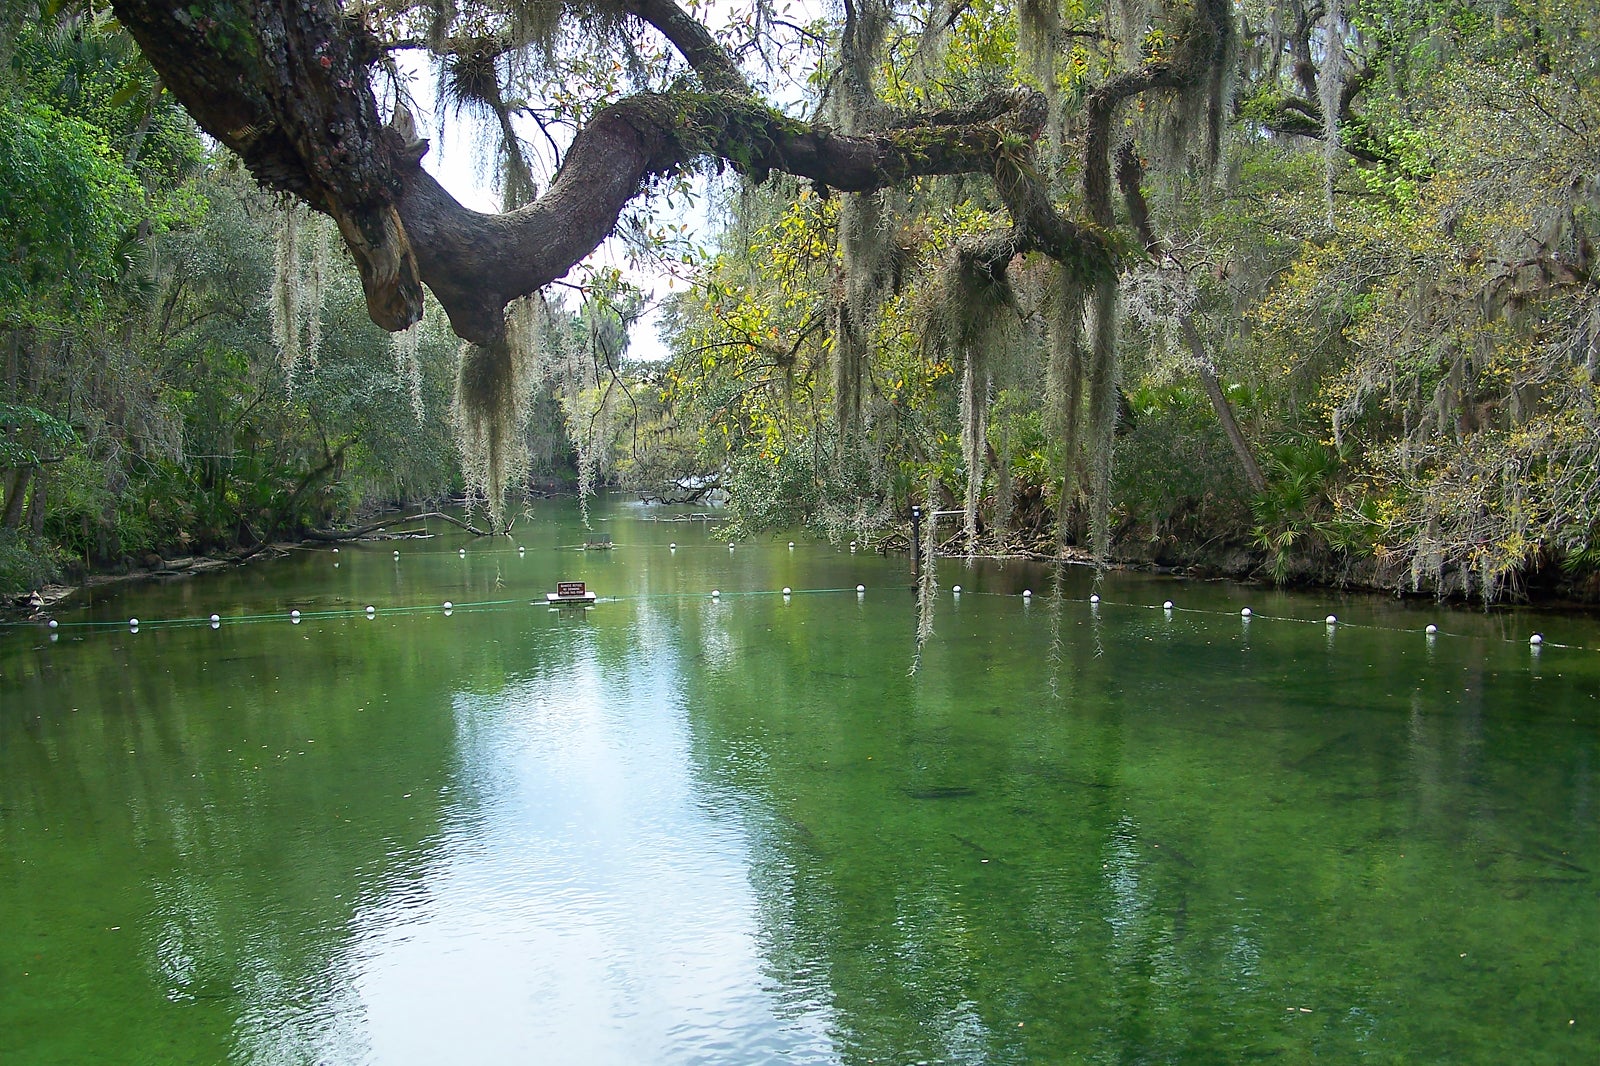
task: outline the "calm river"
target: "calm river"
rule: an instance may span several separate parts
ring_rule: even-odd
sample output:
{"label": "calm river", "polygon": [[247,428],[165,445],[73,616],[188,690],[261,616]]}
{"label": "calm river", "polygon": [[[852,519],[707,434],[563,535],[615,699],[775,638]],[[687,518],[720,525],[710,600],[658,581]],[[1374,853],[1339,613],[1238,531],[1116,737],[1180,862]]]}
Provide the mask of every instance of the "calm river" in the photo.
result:
{"label": "calm river", "polygon": [[[231,572],[123,589],[60,615],[61,628],[0,627],[0,1063],[498,1064],[1019,1063],[1600,1063],[1600,626],[1586,617],[1467,611],[1139,577],[1075,573],[1057,606],[1040,567],[941,560],[935,631],[912,674],[916,615],[906,562],[797,538],[726,543],[703,523],[652,521],[671,512],[599,505],[593,518],[616,548],[588,553],[575,509],[545,504],[508,539],[477,540],[436,522],[433,538],[307,550]],[[542,600],[560,579],[586,580],[599,604],[553,611]]]}

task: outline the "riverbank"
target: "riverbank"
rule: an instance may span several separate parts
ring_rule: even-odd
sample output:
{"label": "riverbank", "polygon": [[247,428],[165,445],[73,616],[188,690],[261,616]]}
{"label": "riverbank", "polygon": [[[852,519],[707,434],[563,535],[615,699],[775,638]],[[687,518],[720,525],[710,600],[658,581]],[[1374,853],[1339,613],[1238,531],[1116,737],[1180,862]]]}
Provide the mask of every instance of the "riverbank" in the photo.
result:
{"label": "riverbank", "polygon": [[[1106,565],[1109,570],[1177,576],[1260,587],[1311,591],[1322,589],[1432,601],[1463,607],[1529,606],[1560,610],[1594,610],[1600,607],[1600,569],[1567,570],[1553,564],[1526,570],[1504,584],[1487,604],[1470,575],[1449,568],[1440,576],[1414,575],[1393,557],[1357,557],[1320,548],[1286,558],[1275,572],[1270,553],[1237,540],[1218,535],[1198,544],[1175,536],[1154,537],[1135,535],[1115,539]],[[1053,538],[1044,535],[997,537],[986,531],[970,551],[962,533],[940,543],[936,554],[942,557],[1024,558],[1047,564],[1058,556]],[[1086,547],[1070,544],[1062,550],[1069,565],[1097,565],[1093,552]],[[889,550],[909,550],[909,533],[896,531],[878,542]]]}

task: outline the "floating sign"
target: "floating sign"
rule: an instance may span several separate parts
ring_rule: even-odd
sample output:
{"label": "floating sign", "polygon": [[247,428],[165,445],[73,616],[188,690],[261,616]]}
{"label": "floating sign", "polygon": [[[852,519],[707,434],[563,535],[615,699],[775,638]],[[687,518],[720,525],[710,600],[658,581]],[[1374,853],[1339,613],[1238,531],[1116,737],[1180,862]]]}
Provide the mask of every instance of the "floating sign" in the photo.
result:
{"label": "floating sign", "polygon": [[546,599],[551,605],[574,604],[586,604],[593,603],[596,598],[595,594],[587,590],[585,582],[577,581],[558,581],[557,592],[547,593]]}

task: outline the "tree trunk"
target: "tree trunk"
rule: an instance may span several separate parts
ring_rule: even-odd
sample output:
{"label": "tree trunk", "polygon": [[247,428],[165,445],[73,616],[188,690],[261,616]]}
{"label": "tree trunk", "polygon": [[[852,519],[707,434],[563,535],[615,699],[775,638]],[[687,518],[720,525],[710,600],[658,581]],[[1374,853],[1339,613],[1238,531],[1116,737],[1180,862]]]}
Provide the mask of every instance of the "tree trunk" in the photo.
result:
{"label": "tree trunk", "polygon": [[47,506],[49,479],[44,469],[37,469],[34,474],[30,496],[28,515],[28,524],[31,531],[35,536],[40,536],[43,532]]}
{"label": "tree trunk", "polygon": [[33,472],[33,467],[21,467],[8,472],[5,478],[3,517],[0,517],[0,528],[15,529],[19,527],[22,520],[27,491]]}
{"label": "tree trunk", "polygon": [[1191,316],[1185,314],[1181,321],[1181,328],[1197,368],[1197,374],[1236,455],[1243,473],[1253,492],[1260,494],[1266,487],[1266,480],[1259,464],[1234,415],[1232,407],[1216,375]]}

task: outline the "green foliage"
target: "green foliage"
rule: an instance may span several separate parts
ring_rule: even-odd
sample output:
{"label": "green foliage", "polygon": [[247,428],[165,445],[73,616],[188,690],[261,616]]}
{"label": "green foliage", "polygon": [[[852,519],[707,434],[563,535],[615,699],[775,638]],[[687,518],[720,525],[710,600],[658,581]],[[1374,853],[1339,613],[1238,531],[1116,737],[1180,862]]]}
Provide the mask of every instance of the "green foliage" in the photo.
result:
{"label": "green foliage", "polygon": [[25,529],[0,528],[0,591],[20,591],[33,589],[60,579],[60,570],[54,559],[54,548],[47,539],[35,536]]}
{"label": "green foliage", "polygon": [[123,269],[122,241],[134,223],[141,198],[139,184],[114,155],[103,133],[84,121],[65,116],[42,104],[19,100],[0,100],[0,250],[0,328],[52,324],[60,316],[100,304],[105,286],[115,281]]}
{"label": "green foliage", "polygon": [[1146,384],[1132,391],[1128,397],[1131,423],[1118,442],[1112,492],[1117,519],[1131,548],[1142,542],[1163,559],[1179,558],[1204,543],[1234,539],[1245,508],[1248,491],[1208,402],[1198,390],[1184,384]]}
{"label": "green foliage", "polygon": [[730,528],[745,536],[759,531],[810,526],[836,541],[851,533],[865,534],[885,523],[889,504],[888,485],[872,454],[858,443],[842,445],[831,427],[824,425],[814,433],[790,433],[778,448],[764,451],[744,450],[729,458],[725,483],[731,499],[728,511]]}
{"label": "green foliage", "polygon": [[77,436],[69,424],[39,409],[23,404],[0,402],[0,469],[37,466],[56,457],[77,442]]}
{"label": "green foliage", "polygon": [[[1249,502],[1256,523],[1252,534],[1257,544],[1268,552],[1270,573],[1279,584],[1287,580],[1296,559],[1308,556],[1313,539],[1326,545],[1329,519],[1333,514],[1333,493],[1344,458],[1337,448],[1305,435],[1288,435],[1271,449],[1264,465],[1268,487]],[[1348,535],[1337,538],[1348,544]]]}
{"label": "green foliage", "polygon": [[324,363],[291,375],[282,363],[265,310],[277,210],[238,169],[208,157],[191,124],[115,24],[85,15],[27,24],[11,44],[11,81],[0,105],[0,432],[0,486],[21,485],[28,498],[0,501],[23,528],[2,530],[0,590],[26,588],[66,567],[110,565],[143,555],[229,549],[346,517],[363,502],[438,495],[460,486],[445,413],[456,345],[441,320],[420,329],[411,370],[401,370],[389,338],[369,322],[359,284],[347,269],[319,289],[315,317]]}

